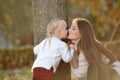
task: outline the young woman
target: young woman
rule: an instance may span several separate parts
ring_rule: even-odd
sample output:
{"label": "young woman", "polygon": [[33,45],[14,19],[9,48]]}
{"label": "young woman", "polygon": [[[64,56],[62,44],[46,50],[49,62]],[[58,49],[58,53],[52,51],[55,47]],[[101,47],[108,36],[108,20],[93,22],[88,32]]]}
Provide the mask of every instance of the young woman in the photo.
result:
{"label": "young woman", "polygon": [[77,80],[120,80],[120,64],[119,62],[111,52],[106,48],[96,39],[94,34],[93,31],[91,23],[86,19],[82,18],[75,18],[72,22],[71,26],[69,30],[68,40],[69,38],[73,43],[77,45],[77,51],[75,51],[74,57],[73,57],[71,62],[71,66],[73,77]]}

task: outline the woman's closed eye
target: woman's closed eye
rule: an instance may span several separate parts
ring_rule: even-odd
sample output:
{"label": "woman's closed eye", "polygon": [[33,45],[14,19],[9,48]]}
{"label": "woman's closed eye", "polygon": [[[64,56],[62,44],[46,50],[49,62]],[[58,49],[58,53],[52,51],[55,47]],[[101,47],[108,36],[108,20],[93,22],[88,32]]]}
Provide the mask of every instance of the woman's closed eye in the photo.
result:
{"label": "woman's closed eye", "polygon": [[76,26],[72,26],[72,30],[76,30]]}
{"label": "woman's closed eye", "polygon": [[74,28],[72,28],[72,30],[77,30]]}
{"label": "woman's closed eye", "polygon": [[76,30],[76,28],[74,27],[72,27],[72,30]]}

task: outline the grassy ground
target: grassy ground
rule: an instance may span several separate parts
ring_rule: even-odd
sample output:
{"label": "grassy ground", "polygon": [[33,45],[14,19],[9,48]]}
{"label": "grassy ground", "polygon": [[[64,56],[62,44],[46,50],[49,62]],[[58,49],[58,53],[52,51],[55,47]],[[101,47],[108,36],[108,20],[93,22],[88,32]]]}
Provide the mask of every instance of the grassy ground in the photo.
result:
{"label": "grassy ground", "polygon": [[[30,68],[21,68],[21,69],[7,70],[0,70],[0,80],[32,80],[32,74],[30,70]],[[75,80],[73,77],[72,80]]]}
{"label": "grassy ground", "polygon": [[32,74],[30,70],[30,68],[21,68],[21,69],[7,70],[0,70],[0,80],[32,80]]}

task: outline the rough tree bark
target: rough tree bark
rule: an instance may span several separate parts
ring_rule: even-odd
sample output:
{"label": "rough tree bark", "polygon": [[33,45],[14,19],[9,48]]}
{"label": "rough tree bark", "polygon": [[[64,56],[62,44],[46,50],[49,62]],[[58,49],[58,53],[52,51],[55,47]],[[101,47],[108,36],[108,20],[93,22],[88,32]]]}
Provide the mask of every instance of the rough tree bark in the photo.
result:
{"label": "rough tree bark", "polygon": [[[54,18],[58,18],[63,19],[67,21],[67,0],[32,0],[33,11],[33,15],[34,29],[34,45],[38,44],[40,41],[46,37],[46,26],[49,21]],[[55,80],[71,80],[70,69],[70,65],[65,63],[62,60],[58,68],[56,73],[55,74]]]}

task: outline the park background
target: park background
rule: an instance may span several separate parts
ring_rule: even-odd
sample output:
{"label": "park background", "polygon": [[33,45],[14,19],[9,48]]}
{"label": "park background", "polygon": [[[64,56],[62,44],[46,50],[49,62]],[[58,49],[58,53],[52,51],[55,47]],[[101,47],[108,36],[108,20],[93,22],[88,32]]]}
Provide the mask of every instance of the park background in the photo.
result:
{"label": "park background", "polygon": [[[34,45],[34,28],[33,17],[32,10],[33,12],[32,4],[32,0],[0,0],[0,80],[32,80],[32,74],[30,70],[32,65],[35,58],[32,50]],[[116,55],[119,59],[120,61],[120,0],[67,0],[67,21],[69,26],[70,26],[71,20],[76,17],[83,17],[88,19],[92,23],[95,34],[97,39],[99,40]],[[56,0],[48,0],[51,1],[58,1]],[[41,3],[45,1],[39,0],[41,1]],[[46,34],[44,31],[43,34]],[[41,12],[38,13],[42,13],[42,10]],[[46,9],[48,8],[46,7],[45,7]]]}

